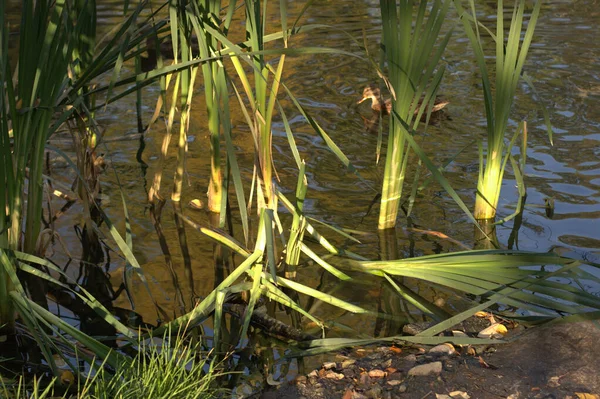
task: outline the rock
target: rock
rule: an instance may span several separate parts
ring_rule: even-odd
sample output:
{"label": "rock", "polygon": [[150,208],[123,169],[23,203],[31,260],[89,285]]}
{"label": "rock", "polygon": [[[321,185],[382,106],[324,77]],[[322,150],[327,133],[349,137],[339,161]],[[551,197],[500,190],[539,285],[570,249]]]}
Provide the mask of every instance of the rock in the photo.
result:
{"label": "rock", "polygon": [[393,386],[399,385],[403,382],[400,380],[390,380],[386,382],[388,385]]}
{"label": "rock", "polygon": [[398,389],[399,393],[403,393],[406,392],[408,387],[406,387],[408,386],[404,383],[400,385]]}
{"label": "rock", "polygon": [[412,354],[408,355],[403,359],[407,362],[412,363],[414,363],[413,364],[417,362],[417,358],[416,355]]}
{"label": "rock", "polygon": [[434,362],[416,366],[410,369],[408,373],[409,376],[419,376],[438,375],[442,372],[442,363],[438,361]]}
{"label": "rock", "polygon": [[356,350],[356,356],[360,358],[361,358],[367,355],[367,353],[365,349],[361,348],[357,349]]}
{"label": "rock", "polygon": [[318,372],[315,370],[311,371],[308,375],[308,377],[317,378],[318,376]]}
{"label": "rock", "polygon": [[374,378],[381,378],[385,377],[386,373],[384,371],[377,369],[373,369],[368,372],[369,377]]}
{"label": "rock", "polygon": [[478,338],[485,338],[498,339],[502,337],[508,333],[507,328],[503,325],[499,323],[495,323],[490,326],[484,329],[477,334]]}
{"label": "rock", "polygon": [[337,373],[333,371],[330,371],[325,374],[325,378],[330,379],[340,380],[345,378],[345,376],[343,374]]}
{"label": "rock", "polygon": [[388,380],[401,380],[399,381],[405,380],[400,372],[395,372],[393,373],[388,373],[388,377],[387,375]]}
{"label": "rock", "polygon": [[307,381],[307,377],[305,376],[299,375],[301,376],[296,377],[296,382],[299,383],[306,383]]}
{"label": "rock", "polygon": [[352,366],[349,368],[345,368],[347,369],[342,370],[342,373],[347,377],[345,378],[353,379],[360,375],[360,372],[356,366]]}
{"label": "rock", "polygon": [[365,392],[366,396],[371,399],[380,399],[382,396],[382,390],[381,386],[377,385],[374,385],[372,388]]}
{"label": "rock", "polygon": [[560,386],[561,385],[559,381],[560,380],[560,376],[554,376],[549,378],[547,385],[550,387],[555,388]]}
{"label": "rock", "polygon": [[429,350],[430,355],[431,354],[438,355],[451,355],[456,354],[456,351],[453,345],[448,343],[444,343],[446,344],[441,344],[434,347]]}
{"label": "rock", "polygon": [[326,370],[336,369],[336,362],[325,362],[322,367]]}
{"label": "rock", "polygon": [[345,369],[352,365],[356,363],[356,360],[354,359],[347,359],[349,360],[344,360],[341,364],[341,368],[344,369]]}
{"label": "rock", "polygon": [[361,393],[355,391],[352,396],[352,399],[368,399],[368,397]]}
{"label": "rock", "polygon": [[365,373],[360,376],[360,384],[365,386],[370,385],[370,378],[368,374],[366,373]]}
{"label": "rock", "polygon": [[463,391],[454,391],[449,393],[449,396],[454,399],[470,399],[470,395]]}

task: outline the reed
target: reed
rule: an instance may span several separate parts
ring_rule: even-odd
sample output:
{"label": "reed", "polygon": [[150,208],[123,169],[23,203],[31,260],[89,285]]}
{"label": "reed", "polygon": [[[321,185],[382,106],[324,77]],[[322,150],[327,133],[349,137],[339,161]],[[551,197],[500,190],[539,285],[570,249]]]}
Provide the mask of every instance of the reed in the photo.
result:
{"label": "reed", "polygon": [[[5,19],[6,1],[0,1],[0,21],[2,25],[0,39],[2,49],[0,53],[0,81],[4,82],[0,91],[0,199],[0,251],[22,249],[33,254],[41,226],[41,214],[44,185],[42,181],[44,154],[46,141],[52,133],[52,124],[57,105],[68,82],[67,68],[71,58],[71,29],[64,0],[51,3],[26,0],[22,3],[22,19],[20,27],[20,43],[17,63],[10,59],[8,51],[9,31]],[[16,283],[10,279],[10,271],[15,269],[9,256],[1,256],[3,270],[0,274],[0,324],[12,325],[13,317],[9,296]],[[39,280],[33,279],[28,282],[31,293],[39,304],[46,304],[45,292]],[[59,109],[62,114],[70,114],[69,110]]]}
{"label": "reed", "polygon": [[[210,211],[224,214],[223,187],[223,173],[221,167],[220,107],[228,107],[228,96],[222,94],[228,92],[226,81],[223,77],[225,73],[222,61],[215,60],[202,64],[202,73],[204,84],[205,101],[208,117],[208,127],[210,138],[210,146],[211,168],[208,193],[208,202],[207,207]],[[219,45],[217,38],[201,27],[207,24],[218,28],[220,24],[220,17],[221,1],[205,0],[198,12],[199,29],[196,29],[199,45],[200,57],[207,58],[217,53]]]}
{"label": "reed", "polygon": [[[395,226],[397,218],[410,148],[406,142],[406,137],[409,133],[406,126],[416,130],[424,113],[429,112],[433,104],[438,87],[444,72],[444,67],[439,65],[441,57],[450,36],[450,32],[438,43],[439,34],[450,5],[451,0],[436,0],[432,2],[421,0],[416,7],[416,14],[413,10],[413,1],[403,0],[396,2],[381,0],[380,5],[382,18],[383,38],[382,42],[384,59],[387,66],[387,85],[392,94],[392,112],[394,116],[390,121],[381,203],[378,225],[379,229],[387,229]],[[424,106],[418,109],[421,98]],[[402,122],[395,119],[400,118]]]}
{"label": "reed", "polygon": [[[113,366],[125,361],[121,355],[111,352],[109,348],[48,311],[45,284],[67,289],[93,309],[98,311],[109,324],[114,324],[119,332],[130,338],[136,336],[119,322],[82,287],[78,290],[72,289],[76,284],[59,268],[35,255],[43,256],[43,249],[36,245],[41,241],[42,213],[43,199],[52,194],[43,179],[45,152],[50,147],[70,163],[78,177],[78,186],[84,198],[93,195],[85,169],[89,164],[80,169],[66,154],[46,144],[56,130],[66,122],[74,121],[86,136],[79,150],[87,154],[93,152],[101,137],[93,133],[92,91],[89,83],[108,70],[119,68],[122,63],[122,55],[131,49],[126,36],[141,8],[139,7],[116,27],[116,32],[106,45],[93,51],[96,18],[94,1],[70,3],[65,0],[53,2],[26,0],[22,2],[22,16],[19,33],[19,52],[8,51],[9,32],[6,18],[6,0],[1,0],[0,8],[0,93],[0,323],[8,333],[12,331],[16,311],[21,322],[33,339],[51,371],[58,377],[59,373],[53,354],[62,352],[55,347],[57,340],[77,353],[76,341]],[[110,225],[109,229],[133,266],[137,265],[127,244]],[[107,87],[108,93],[116,81],[112,79]],[[87,353],[80,353],[85,360],[92,361]],[[109,219],[102,213],[104,221],[109,225]],[[79,369],[71,364],[74,374]],[[53,278],[58,274],[62,279]]]}
{"label": "reed", "polygon": [[496,31],[494,35],[488,28],[484,29],[495,40],[495,60],[493,66],[486,62],[486,55],[473,0],[469,1],[470,12],[464,10],[459,0],[455,0],[455,5],[475,54],[481,76],[485,105],[485,112],[487,123],[487,149],[484,153],[480,145],[480,166],[474,215],[476,219],[493,219],[496,214],[504,173],[518,129],[510,142],[506,143],[508,123],[515,96],[540,12],[541,0],[535,2],[528,21],[525,18],[526,1],[520,0],[515,2],[509,27],[504,26],[504,6],[502,0],[497,1]]}

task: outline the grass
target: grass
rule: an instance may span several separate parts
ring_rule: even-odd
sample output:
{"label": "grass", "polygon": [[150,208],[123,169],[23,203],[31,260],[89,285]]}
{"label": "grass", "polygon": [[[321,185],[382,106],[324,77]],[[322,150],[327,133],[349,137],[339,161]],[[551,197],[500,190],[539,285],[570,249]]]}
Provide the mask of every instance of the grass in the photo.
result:
{"label": "grass", "polygon": [[222,371],[216,368],[214,363],[208,359],[198,344],[191,343],[178,334],[172,337],[165,336],[161,339],[155,338],[151,340],[139,341],[137,354],[130,363],[117,368],[113,371],[107,370],[100,364],[85,377],[78,381],[69,370],[63,370],[58,378],[54,378],[45,383],[43,379],[34,379],[31,384],[26,384],[21,376],[17,381],[1,379],[0,392],[1,396],[6,399],[45,399],[49,398],[124,399],[154,398],[159,399],[181,398],[186,399],[207,399],[227,396],[228,389],[218,387],[217,380],[225,375]]}

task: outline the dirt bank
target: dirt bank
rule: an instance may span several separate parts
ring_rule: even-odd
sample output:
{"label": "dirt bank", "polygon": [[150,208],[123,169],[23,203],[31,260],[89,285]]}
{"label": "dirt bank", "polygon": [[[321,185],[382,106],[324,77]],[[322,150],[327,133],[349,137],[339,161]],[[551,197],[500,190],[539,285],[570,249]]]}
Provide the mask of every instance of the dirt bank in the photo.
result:
{"label": "dirt bank", "polygon": [[337,398],[349,399],[410,398],[480,398],[484,399],[509,398],[513,399],[532,398],[573,398],[598,399],[594,396],[584,397],[583,393],[600,394],[600,323],[595,321],[536,328],[514,342],[493,347],[476,347],[474,352],[465,348],[456,348],[456,353],[447,345],[431,351],[431,347],[400,348],[385,346],[358,348],[331,355],[331,361],[324,363],[323,367],[263,395],[265,399],[286,399],[297,398],[314,399]]}

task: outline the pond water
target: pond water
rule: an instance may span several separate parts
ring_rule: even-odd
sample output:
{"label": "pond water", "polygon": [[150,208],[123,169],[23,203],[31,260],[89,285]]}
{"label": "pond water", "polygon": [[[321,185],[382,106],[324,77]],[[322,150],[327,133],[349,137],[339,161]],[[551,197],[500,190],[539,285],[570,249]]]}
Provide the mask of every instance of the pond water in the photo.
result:
{"label": "pond water", "polygon": [[[598,0],[566,1],[545,1],[525,71],[533,78],[539,96],[533,96],[530,89],[523,84],[517,94],[511,129],[526,118],[529,128],[526,175],[528,202],[514,248],[544,252],[553,251],[580,259],[600,260],[600,70],[600,9]],[[365,130],[363,118],[372,115],[368,106],[356,106],[365,85],[378,82],[377,74],[366,61],[341,55],[315,55],[288,58],[283,79],[308,111],[331,136],[361,174],[362,180],[347,172],[289,102],[281,95],[283,107],[287,110],[301,155],[306,160],[309,189],[304,211],[309,216],[340,227],[363,231],[359,243],[335,242],[372,260],[380,257],[376,207],[367,214],[368,207],[382,185],[383,165],[376,165],[377,136]],[[102,178],[105,209],[122,233],[125,228],[120,190],[123,194],[132,224],[134,253],[149,277],[152,296],[170,316],[183,314],[148,212],[146,200],[159,153],[165,127],[159,122],[140,140],[110,141],[104,151],[111,167]],[[449,167],[445,174],[467,205],[472,209],[478,171],[478,150],[474,140],[483,138],[485,122],[482,95],[476,66],[468,42],[457,25],[444,59],[447,69],[440,92],[449,102],[444,120],[419,134],[419,143],[438,165],[467,147]],[[404,257],[461,250],[455,240],[471,248],[475,245],[474,226],[441,187],[432,184],[417,199],[409,223],[402,216],[397,227],[397,256]],[[325,46],[360,53],[364,35],[370,54],[377,55],[381,32],[378,1],[319,0],[308,8],[302,22],[328,25],[332,27],[293,37],[289,46]],[[187,236],[191,260],[191,274],[184,269],[171,209],[167,203],[162,222],[181,287],[186,308],[212,290],[215,280],[212,241],[188,227]],[[195,198],[205,199],[209,164],[206,119],[201,87],[196,88],[191,125],[184,204]],[[299,280],[374,310],[379,287],[342,285],[313,265],[300,269]],[[99,111],[98,118],[108,140],[137,134],[134,96]],[[280,119],[274,125],[275,166],[281,179],[280,186],[290,197],[295,190],[297,173]],[[247,176],[251,176],[253,156],[250,135],[241,114],[233,116],[240,165]],[[372,335],[375,322],[328,307],[314,307],[315,314]],[[514,178],[509,167],[502,190],[498,214],[503,218],[514,211],[518,195]],[[73,206],[59,230],[74,258],[82,250],[74,236],[73,225],[79,222],[80,207]],[[139,281],[135,312],[150,324],[156,324],[157,314]],[[98,11],[105,25],[120,17],[121,3],[105,2]],[[119,286],[124,261],[113,253],[109,268],[113,289]],[[155,86],[144,91],[144,119],[150,119],[159,90]],[[163,195],[170,189],[176,152],[173,146],[164,172]],[[549,142],[538,103],[549,109],[554,130],[553,145]],[[495,21],[495,2],[478,2],[481,21]],[[419,287],[423,296],[442,296],[451,304],[459,299],[434,287]],[[513,221],[497,228],[498,239],[502,248],[508,247]],[[555,214],[548,218],[543,206],[546,198],[554,199]],[[304,2],[289,2],[289,15],[299,14]],[[113,302],[116,308],[130,308],[124,293]],[[206,221],[205,213],[184,209],[193,220]],[[68,259],[59,246],[54,257],[58,265]],[[430,230],[445,233],[452,241],[419,231]],[[600,287],[588,287],[594,294],[600,294]],[[276,21],[278,12],[275,8],[271,20]]]}

